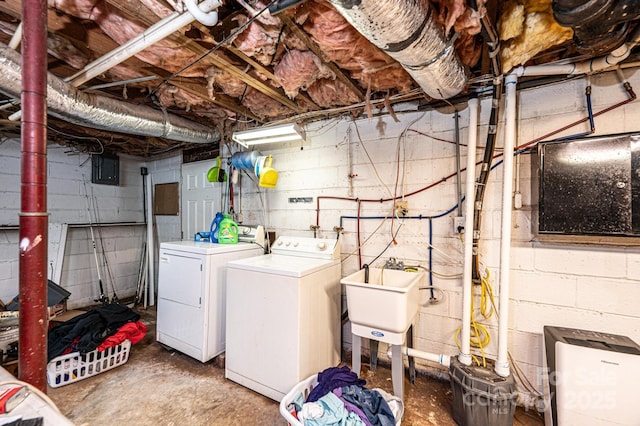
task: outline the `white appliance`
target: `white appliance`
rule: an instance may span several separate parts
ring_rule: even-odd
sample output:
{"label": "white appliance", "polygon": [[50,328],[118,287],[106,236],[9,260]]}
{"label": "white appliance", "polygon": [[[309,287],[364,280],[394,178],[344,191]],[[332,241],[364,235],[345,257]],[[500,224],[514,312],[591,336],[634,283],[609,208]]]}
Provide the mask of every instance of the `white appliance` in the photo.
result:
{"label": "white appliance", "polygon": [[561,426],[585,425],[594,426],[617,425],[636,426],[640,425],[640,418],[638,414],[638,398],[636,388],[640,382],[640,347],[629,337],[593,331],[575,329],[560,327],[544,326],[544,342],[549,384],[546,395],[545,425]]}
{"label": "white appliance", "polygon": [[227,344],[225,360],[225,377],[270,398],[279,401],[300,381],[329,367],[338,365],[340,361],[340,317],[341,295],[340,284],[341,272],[339,240],[281,236],[273,244],[271,254],[229,262],[227,272]]}
{"label": "white appliance", "polygon": [[228,261],[260,255],[264,253],[262,246],[253,243],[221,244],[207,242],[180,241],[161,243],[159,255],[158,299],[157,308],[157,341],[186,354],[202,362],[208,361],[225,350],[225,297],[226,265]]}

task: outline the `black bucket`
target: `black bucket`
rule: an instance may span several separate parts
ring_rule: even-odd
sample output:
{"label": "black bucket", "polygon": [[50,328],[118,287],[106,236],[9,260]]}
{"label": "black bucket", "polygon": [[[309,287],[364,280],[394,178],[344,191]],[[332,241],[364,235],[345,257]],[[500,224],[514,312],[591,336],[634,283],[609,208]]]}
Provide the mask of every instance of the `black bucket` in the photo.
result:
{"label": "black bucket", "polygon": [[459,426],[512,426],[516,407],[517,394],[515,381],[512,374],[508,377],[501,377],[494,372],[492,366],[482,367],[474,365],[468,366],[460,363],[456,358],[452,358],[449,371],[450,380],[453,394],[453,418]]}

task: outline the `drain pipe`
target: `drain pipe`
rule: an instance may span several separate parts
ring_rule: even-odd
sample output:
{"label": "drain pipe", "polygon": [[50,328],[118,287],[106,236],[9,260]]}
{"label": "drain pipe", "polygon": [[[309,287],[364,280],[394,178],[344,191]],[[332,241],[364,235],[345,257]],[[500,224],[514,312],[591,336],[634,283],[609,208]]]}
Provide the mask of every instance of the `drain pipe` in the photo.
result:
{"label": "drain pipe", "polygon": [[23,67],[20,74],[24,83],[20,95],[24,111],[21,126],[21,202],[19,240],[19,356],[18,367],[20,380],[30,384],[42,392],[46,392],[47,336],[48,321],[47,306],[47,256],[48,234],[47,199],[47,134],[46,129],[47,111],[46,107],[47,33],[47,0],[22,0],[23,27],[24,35],[22,42]]}
{"label": "drain pipe", "polygon": [[503,171],[502,218],[500,253],[499,319],[498,330],[498,353],[495,365],[495,373],[506,378],[510,373],[507,342],[508,338],[508,310],[510,283],[510,254],[512,221],[513,163],[516,135],[516,87],[518,78],[522,76],[540,76],[562,74],[575,75],[592,73],[612,67],[627,58],[632,48],[640,42],[640,27],[634,33],[628,42],[608,55],[579,63],[564,65],[545,65],[515,68],[506,78],[505,89],[506,96],[505,105],[505,137],[503,157]]}
{"label": "drain pipe", "polygon": [[[400,350],[402,354],[412,357],[418,358],[438,363],[448,368],[450,365],[451,357],[448,355],[431,353],[418,350],[405,346],[401,346]],[[387,354],[391,359],[392,355],[392,351],[393,345],[390,345],[388,349]]]}
{"label": "drain pipe", "polygon": [[518,78],[528,76],[568,75],[574,75],[587,74],[602,70],[616,65],[628,58],[633,48],[640,43],[640,27],[638,27],[631,36],[628,42],[625,43],[607,55],[590,60],[577,63],[560,65],[546,65],[530,66],[526,67],[522,66],[516,68],[512,71]]}
{"label": "drain pipe", "polygon": [[513,171],[513,164],[516,134],[516,91],[517,77],[514,73],[506,76],[505,85],[505,138],[503,152],[503,176],[502,213],[500,256],[499,316],[498,333],[498,353],[494,370],[500,377],[508,377],[510,373],[507,342],[508,338],[508,311],[510,280],[510,256],[512,213]]}
{"label": "drain pipe", "polygon": [[471,305],[473,282],[472,284],[473,242],[472,234],[473,232],[475,188],[476,179],[475,174],[476,152],[478,125],[479,105],[479,101],[476,97],[468,100],[469,112],[469,124],[467,148],[466,180],[465,187],[465,227],[464,250],[463,287],[463,296],[461,342],[460,352],[457,359],[464,365],[471,365],[472,361],[470,349]]}
{"label": "drain pipe", "polygon": [[328,0],[345,19],[367,39],[401,64],[402,66],[427,95],[435,99],[448,99],[460,93],[466,85],[467,78],[463,65],[456,55],[452,39],[446,40],[441,28],[437,21],[435,12],[429,2],[390,0]]}

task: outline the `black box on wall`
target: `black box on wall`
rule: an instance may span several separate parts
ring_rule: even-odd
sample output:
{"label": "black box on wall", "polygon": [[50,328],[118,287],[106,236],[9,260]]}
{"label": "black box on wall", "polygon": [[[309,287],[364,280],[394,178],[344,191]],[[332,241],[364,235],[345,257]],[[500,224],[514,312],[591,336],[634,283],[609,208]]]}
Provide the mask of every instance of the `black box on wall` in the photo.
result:
{"label": "black box on wall", "polygon": [[92,164],[92,183],[98,184],[119,185],[119,157],[115,155],[105,154],[101,154],[99,155],[95,154],[91,156]]}
{"label": "black box on wall", "polygon": [[536,167],[537,179],[533,182],[538,200],[537,215],[534,219],[535,231],[540,234],[623,236],[640,236],[640,134],[624,134],[541,143],[538,147]]}

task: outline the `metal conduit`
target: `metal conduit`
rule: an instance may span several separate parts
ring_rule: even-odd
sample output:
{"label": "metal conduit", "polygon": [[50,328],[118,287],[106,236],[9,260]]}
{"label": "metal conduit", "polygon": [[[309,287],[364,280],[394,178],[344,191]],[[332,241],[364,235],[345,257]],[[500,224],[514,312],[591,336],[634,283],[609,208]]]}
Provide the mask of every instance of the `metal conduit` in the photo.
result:
{"label": "metal conduit", "polygon": [[447,40],[436,20],[435,14],[428,2],[417,0],[329,0],[348,22],[370,41],[400,63],[428,96],[437,99],[447,99],[460,93],[466,85],[467,79],[463,66],[455,52],[452,40]]}

